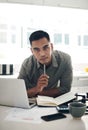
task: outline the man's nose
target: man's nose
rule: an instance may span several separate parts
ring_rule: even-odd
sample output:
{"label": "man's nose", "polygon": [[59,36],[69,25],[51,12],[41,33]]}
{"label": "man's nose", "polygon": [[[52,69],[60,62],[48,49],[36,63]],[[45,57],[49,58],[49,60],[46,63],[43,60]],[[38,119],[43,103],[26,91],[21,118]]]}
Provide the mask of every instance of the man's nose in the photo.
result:
{"label": "man's nose", "polygon": [[44,50],[40,50],[40,54],[41,56],[45,55],[45,51]]}

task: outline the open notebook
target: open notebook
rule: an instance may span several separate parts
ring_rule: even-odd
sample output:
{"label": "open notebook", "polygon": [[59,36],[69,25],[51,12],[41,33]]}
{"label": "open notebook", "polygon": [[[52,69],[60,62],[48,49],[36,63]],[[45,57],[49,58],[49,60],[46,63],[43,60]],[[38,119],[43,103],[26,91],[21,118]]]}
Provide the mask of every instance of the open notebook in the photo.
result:
{"label": "open notebook", "polygon": [[35,103],[30,103],[30,100],[28,99],[26,90],[25,83],[23,79],[6,78],[0,78],[0,105],[12,106],[14,107],[27,108],[31,108],[35,105],[37,104]]}
{"label": "open notebook", "polygon": [[62,95],[55,98],[46,96],[40,96],[40,94],[37,98],[37,105],[42,106],[57,106],[67,102],[73,101],[76,97],[74,93],[73,92],[70,92],[66,93]]}

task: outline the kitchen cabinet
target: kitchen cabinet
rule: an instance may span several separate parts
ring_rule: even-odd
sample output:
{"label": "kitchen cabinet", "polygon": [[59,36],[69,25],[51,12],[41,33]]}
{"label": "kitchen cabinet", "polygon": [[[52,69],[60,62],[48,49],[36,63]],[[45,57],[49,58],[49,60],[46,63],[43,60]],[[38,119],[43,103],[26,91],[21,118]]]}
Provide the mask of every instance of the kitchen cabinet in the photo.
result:
{"label": "kitchen cabinet", "polygon": [[75,72],[73,78],[72,86],[75,87],[77,87],[88,86],[88,72]]}

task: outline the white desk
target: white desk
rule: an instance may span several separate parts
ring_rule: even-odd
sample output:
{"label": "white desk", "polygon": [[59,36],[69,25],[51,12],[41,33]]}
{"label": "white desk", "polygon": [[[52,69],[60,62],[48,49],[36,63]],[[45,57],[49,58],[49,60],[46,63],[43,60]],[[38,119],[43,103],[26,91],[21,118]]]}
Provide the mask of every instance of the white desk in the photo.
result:
{"label": "white desk", "polygon": [[[67,116],[67,118],[61,119],[60,119],[53,121],[47,122],[43,121],[39,124],[35,124],[27,122],[21,122],[13,121],[5,120],[7,116],[8,116],[10,111],[8,110],[12,109],[10,107],[0,106],[0,130],[88,130],[88,115],[84,115],[81,119],[82,120],[73,119],[71,115],[70,114],[66,114]],[[73,91],[77,92],[76,91],[76,88],[74,87],[73,86]],[[84,92],[87,90],[88,90],[88,88],[87,86],[85,91],[81,91]],[[79,91],[80,89],[82,87],[79,87]],[[42,110],[42,107],[41,108]]]}
{"label": "white desk", "polygon": [[73,119],[70,114],[67,114],[67,118],[57,120],[48,122],[42,121],[42,123],[38,124],[34,124],[26,122],[24,124],[23,122],[9,121],[5,120],[6,116],[8,115],[9,111],[9,109],[11,108],[7,107],[0,106],[0,130],[88,130],[88,115],[84,115],[81,120]]}

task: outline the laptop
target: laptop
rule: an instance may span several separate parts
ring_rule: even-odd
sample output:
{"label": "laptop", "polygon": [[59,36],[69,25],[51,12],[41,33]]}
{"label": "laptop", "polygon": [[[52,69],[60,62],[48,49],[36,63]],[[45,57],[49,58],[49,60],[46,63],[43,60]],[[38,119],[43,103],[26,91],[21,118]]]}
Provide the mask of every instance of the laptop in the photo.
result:
{"label": "laptop", "polygon": [[8,78],[0,78],[0,105],[3,105],[12,107],[27,108],[25,109],[30,108],[31,108],[36,105],[36,102],[32,101],[34,102],[30,102],[30,100],[28,98],[26,89],[24,80],[22,79]]}

